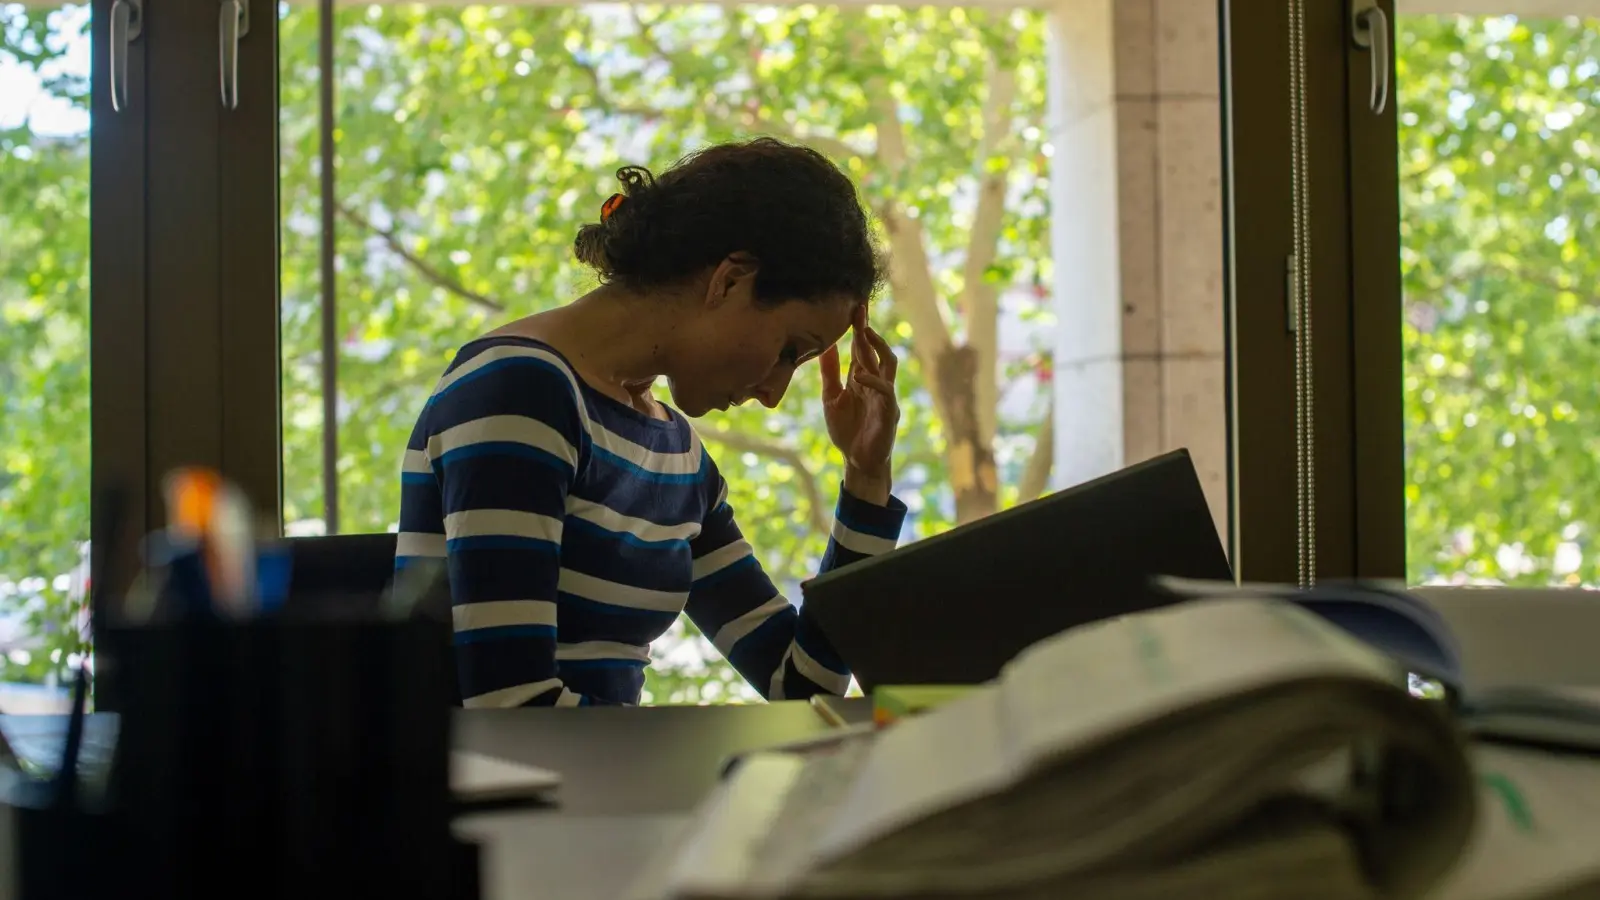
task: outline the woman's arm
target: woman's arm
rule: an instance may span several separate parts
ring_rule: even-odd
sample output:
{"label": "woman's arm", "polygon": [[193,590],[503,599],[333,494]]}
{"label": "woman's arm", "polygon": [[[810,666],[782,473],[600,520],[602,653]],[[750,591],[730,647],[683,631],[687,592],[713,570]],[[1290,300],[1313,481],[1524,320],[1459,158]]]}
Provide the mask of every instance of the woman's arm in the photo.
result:
{"label": "woman's arm", "polygon": [[[695,573],[686,611],[748,682],[769,699],[798,699],[818,693],[842,694],[851,680],[847,667],[802,607],[798,611],[773,586],[741,534],[726,500],[727,485],[712,465],[712,486],[716,492],[701,533],[691,544]],[[894,548],[907,508],[890,496],[890,458],[899,416],[894,384],[898,362],[887,342],[868,326],[864,303],[854,310],[852,356],[848,377],[841,378],[839,349],[832,345],[821,356],[824,412],[829,435],[846,460],[846,475],[822,568],[824,572]]]}
{"label": "woman's arm", "polygon": [[[445,552],[450,586],[458,682],[465,707],[473,708],[530,705],[578,705],[591,702],[563,685],[556,658],[557,595],[566,497],[580,464],[585,431],[575,392],[561,363],[545,351],[522,346],[502,346],[483,351],[447,375],[430,401],[425,417],[424,477],[435,480],[443,533],[430,536]],[[410,539],[403,523],[402,542]]]}
{"label": "woman's arm", "polygon": [[[817,693],[843,694],[851,679],[847,667],[802,607],[798,611],[773,585],[741,533],[726,498],[727,485],[712,468],[719,493],[700,535],[690,544],[694,559],[694,579],[686,609],[691,618],[742,676],[767,700],[801,699]],[[827,571],[894,548],[907,508],[892,497],[884,506],[867,502],[842,489],[832,531],[821,569]]]}

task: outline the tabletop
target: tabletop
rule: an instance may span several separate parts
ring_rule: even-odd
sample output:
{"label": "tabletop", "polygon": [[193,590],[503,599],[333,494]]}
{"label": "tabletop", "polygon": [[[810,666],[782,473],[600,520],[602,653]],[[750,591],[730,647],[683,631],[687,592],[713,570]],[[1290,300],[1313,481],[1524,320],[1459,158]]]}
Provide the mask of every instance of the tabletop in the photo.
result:
{"label": "tabletop", "polygon": [[[672,839],[717,780],[725,760],[739,752],[825,733],[830,727],[807,702],[784,702],[738,706],[544,709],[464,712],[456,718],[455,746],[557,770],[563,774],[559,808],[548,811],[493,813],[459,819],[457,832],[482,844],[483,900],[615,900],[623,895],[661,845]],[[834,701],[853,715],[870,700]]]}
{"label": "tabletop", "polygon": [[638,815],[686,812],[714,785],[724,761],[734,754],[769,745],[823,734],[831,728],[806,702],[718,706],[603,707],[464,711],[455,717],[455,747],[554,770],[563,775],[559,811],[565,815]]}
{"label": "tabletop", "polygon": [[[681,828],[690,813],[715,783],[728,757],[759,747],[821,735],[832,727],[806,702],[730,706],[609,707],[459,711],[455,716],[453,746],[554,770],[563,775],[556,808],[476,814],[457,820],[457,832],[483,846],[483,900],[614,900],[627,888],[653,852]],[[58,754],[65,717],[0,716],[0,727],[24,756]],[[91,715],[85,756],[109,756],[115,728],[110,716]],[[867,702],[858,699],[841,702],[846,711]]]}

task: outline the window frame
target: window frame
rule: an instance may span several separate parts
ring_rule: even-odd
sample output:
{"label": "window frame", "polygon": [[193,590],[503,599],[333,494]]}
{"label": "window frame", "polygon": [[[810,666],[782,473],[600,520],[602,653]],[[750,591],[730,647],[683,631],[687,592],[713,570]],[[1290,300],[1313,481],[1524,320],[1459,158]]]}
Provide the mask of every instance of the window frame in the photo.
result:
{"label": "window frame", "polygon": [[1370,60],[1365,51],[1355,50],[1350,32],[1345,31],[1347,152],[1345,194],[1348,206],[1350,256],[1348,301],[1351,329],[1347,355],[1352,406],[1352,456],[1349,476],[1354,507],[1351,520],[1352,561],[1350,574],[1355,577],[1402,580],[1406,577],[1406,530],[1404,412],[1399,156],[1395,47],[1396,29],[1396,0],[1377,0],[1388,21],[1387,104],[1379,114],[1369,110]]}
{"label": "window frame", "polygon": [[[1291,583],[1297,581],[1294,356],[1293,335],[1287,330],[1287,260],[1294,249],[1290,224],[1293,214],[1288,75],[1288,5],[1247,0],[1221,0],[1224,122],[1223,179],[1227,328],[1232,545],[1235,575],[1244,581]],[[1246,185],[1238,174],[1251,173]]]}
{"label": "window frame", "polygon": [[[110,55],[110,0],[93,0],[91,6],[90,253],[91,473],[91,546],[112,549],[111,556],[94,553],[90,584],[107,588],[91,590],[90,624],[97,642],[113,612],[107,599],[124,594],[139,565],[135,535],[145,530],[154,496],[149,490],[146,439],[148,424],[144,333],[147,319],[145,239],[147,210],[145,182],[146,156],[146,41],[142,38],[128,46],[126,110],[113,111],[106,70],[98,64]],[[96,701],[101,708],[114,707],[117,682],[115,667],[97,666]],[[113,521],[99,499],[114,491],[121,496],[121,511]]]}
{"label": "window frame", "polygon": [[[253,3],[250,32],[240,54],[241,109],[224,112],[219,91],[218,10],[144,5],[141,36],[128,46],[128,105],[120,112],[112,110],[109,90],[110,20],[113,0],[91,0],[91,426],[92,544],[112,549],[106,560],[93,553],[91,625],[101,660],[116,657],[102,640],[140,566],[140,536],[163,526],[162,478],[179,465],[208,465],[228,474],[274,524],[280,509],[277,362],[276,5]],[[98,666],[96,706],[117,708],[120,677],[115,665]],[[115,524],[103,500],[113,490],[121,498]]]}
{"label": "window frame", "polygon": [[[1398,169],[1392,26],[1389,30],[1389,101],[1381,115],[1368,110],[1370,58],[1354,44],[1347,0],[1298,0],[1304,8],[1305,130],[1308,149],[1312,381],[1313,400],[1314,578],[1405,578],[1403,438],[1398,217]],[[1229,47],[1250,52],[1224,52],[1233,69],[1229,94],[1230,172],[1250,172],[1248,186],[1229,180],[1229,292],[1235,306],[1233,375],[1238,416],[1233,462],[1236,472],[1249,472],[1236,489],[1241,575],[1247,580],[1294,583],[1299,580],[1297,540],[1301,531],[1297,514],[1294,337],[1289,328],[1289,260],[1294,251],[1290,96],[1290,4],[1225,0]],[[1380,0],[1379,5],[1393,24],[1394,0]]]}

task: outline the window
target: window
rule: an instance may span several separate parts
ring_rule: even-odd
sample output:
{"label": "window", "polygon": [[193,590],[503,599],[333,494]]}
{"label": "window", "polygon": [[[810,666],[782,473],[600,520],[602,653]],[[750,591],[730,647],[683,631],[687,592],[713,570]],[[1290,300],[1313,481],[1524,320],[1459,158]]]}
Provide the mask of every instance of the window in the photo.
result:
{"label": "window", "polygon": [[1416,582],[1594,585],[1600,577],[1592,485],[1600,482],[1600,430],[1597,426],[1600,316],[1595,295],[1600,269],[1590,238],[1600,225],[1600,117],[1595,86],[1600,75],[1600,19],[1401,15],[1397,31],[1400,151],[1408,577]]}
{"label": "window", "polygon": [[89,215],[88,8],[84,6],[0,5],[0,711],[54,711],[64,699],[51,689],[78,651],[85,550],[90,528],[89,445]]}
{"label": "window", "polygon": [[[1062,111],[1050,112],[1052,33],[1043,11],[957,8],[710,6],[367,6],[338,9],[334,29],[337,104],[334,323],[324,324],[317,8],[297,4],[280,11],[284,521],[290,534],[389,530],[398,509],[397,456],[429,391],[458,346],[498,324],[572,300],[594,285],[570,253],[577,226],[596,217],[620,164],[663,165],[705,143],[769,133],[812,144],[852,175],[887,230],[893,282],[872,316],[902,352],[903,425],[896,453],[897,492],[911,505],[907,541],[1039,495],[1051,485],[1079,481],[1181,444],[1194,449],[1226,527],[1218,98],[1171,73],[1159,84],[1131,71],[1125,125],[1101,132],[1127,160],[1130,259],[1072,260],[1076,270],[1110,270],[1109,280],[1062,280],[1051,260],[1063,234],[1099,239],[1104,211],[1081,202],[1051,208]],[[731,484],[731,500],[765,567],[793,599],[825,546],[840,464],[823,431],[816,369],[800,374],[781,410],[741,409],[697,423]],[[749,691],[685,622],[664,642],[648,690],[655,700],[715,700]],[[1201,75],[1216,85],[1216,11],[1180,17],[1201,24]],[[1153,22],[1107,22],[1102,39],[1155,45]],[[1094,134],[1066,132],[1071,166],[1100,151]],[[1057,445],[1052,425],[1064,409],[1073,428]],[[1161,189],[1179,213],[1159,220]],[[337,356],[331,387],[323,355],[329,345]],[[1085,286],[1082,297],[1063,298],[1061,284]],[[1174,276],[1167,294],[1156,273],[1165,264]],[[1188,143],[1203,149],[1196,162],[1180,158]],[[1158,259],[1161,237],[1178,250]]]}
{"label": "window", "polygon": [[[324,257],[318,6],[255,3],[238,49],[239,81],[216,94],[215,10],[167,10],[193,27],[150,29],[116,54],[129,62],[125,101],[113,112],[109,82],[90,85],[90,58],[108,59],[111,29],[80,6],[0,5],[0,317],[0,405],[0,653],[0,680],[47,681],[80,647],[82,577],[92,478],[129,487],[129,535],[161,527],[160,478],[178,464],[215,465],[292,534],[387,530],[397,507],[396,454],[424,397],[456,347],[496,323],[571,299],[589,286],[568,249],[576,224],[594,217],[620,163],[661,165],[708,142],[768,132],[812,143],[847,169],[882,220],[897,277],[872,314],[905,356],[897,490],[914,508],[907,541],[1182,445],[1194,454],[1221,530],[1230,530],[1230,497],[1265,468],[1231,484],[1229,354],[1249,356],[1225,316],[1219,9],[1211,4],[1097,2],[1058,16],[1053,9],[864,6],[370,5],[335,7],[334,253]],[[806,373],[779,414],[751,409],[701,422],[762,558],[792,597],[820,553],[839,466],[821,431],[815,374]],[[719,700],[744,691],[692,633],[665,643],[650,688],[655,699]],[[113,597],[136,568],[136,542],[122,541],[107,568]]]}

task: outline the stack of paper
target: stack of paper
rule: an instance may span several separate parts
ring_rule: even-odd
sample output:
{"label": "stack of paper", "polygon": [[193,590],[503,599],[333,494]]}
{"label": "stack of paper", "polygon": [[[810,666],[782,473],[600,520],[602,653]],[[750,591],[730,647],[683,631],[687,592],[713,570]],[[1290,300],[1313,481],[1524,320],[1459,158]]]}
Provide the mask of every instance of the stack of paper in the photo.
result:
{"label": "stack of paper", "polygon": [[1472,830],[1478,794],[1458,730],[1438,709],[1407,694],[1401,666],[1313,614],[1272,600],[1237,598],[1198,601],[1074,629],[1031,648],[1012,662],[996,685],[820,755],[756,756],[737,769],[635,896],[680,898],[803,897],[1167,898],[1180,896],[1342,898],[1425,897],[1459,861]]}

